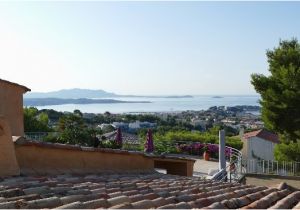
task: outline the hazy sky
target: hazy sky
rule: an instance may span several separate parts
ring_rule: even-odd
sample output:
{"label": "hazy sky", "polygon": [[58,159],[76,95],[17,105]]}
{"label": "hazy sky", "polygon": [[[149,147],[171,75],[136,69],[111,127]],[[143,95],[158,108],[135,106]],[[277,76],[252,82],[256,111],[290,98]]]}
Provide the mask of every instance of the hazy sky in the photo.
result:
{"label": "hazy sky", "polygon": [[11,2],[0,2],[0,78],[26,85],[34,91],[48,91],[66,88],[79,88],[102,89],[121,94],[233,94],[254,94],[255,92],[250,82],[250,76],[253,72],[267,74],[266,49],[271,49],[277,45],[280,39],[300,38],[300,2],[160,2]]}

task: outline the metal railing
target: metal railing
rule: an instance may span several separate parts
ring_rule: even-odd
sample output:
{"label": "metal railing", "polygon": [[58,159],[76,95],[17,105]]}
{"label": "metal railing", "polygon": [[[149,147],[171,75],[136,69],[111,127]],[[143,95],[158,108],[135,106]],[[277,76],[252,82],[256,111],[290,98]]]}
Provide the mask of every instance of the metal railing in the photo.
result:
{"label": "metal railing", "polygon": [[247,173],[262,174],[276,175],[283,176],[300,176],[300,162],[276,161],[268,160],[248,159],[244,161],[244,165]]}
{"label": "metal railing", "polygon": [[231,153],[230,155],[228,164],[225,169],[221,170],[212,177],[212,180],[222,181],[235,182],[240,182],[241,178],[244,176],[245,172],[244,167],[243,169],[242,153],[238,150],[234,148],[226,146],[227,148],[231,149]]}
{"label": "metal railing", "polygon": [[54,135],[59,134],[56,132],[25,132],[24,137],[28,139],[39,141],[45,141],[45,139],[49,134]]}

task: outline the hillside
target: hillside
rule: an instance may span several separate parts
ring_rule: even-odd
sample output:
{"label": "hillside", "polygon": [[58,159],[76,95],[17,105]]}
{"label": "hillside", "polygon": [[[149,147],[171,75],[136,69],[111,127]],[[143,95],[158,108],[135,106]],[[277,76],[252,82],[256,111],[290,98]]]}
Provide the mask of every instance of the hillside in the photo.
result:
{"label": "hillside", "polygon": [[113,97],[117,97],[119,96],[113,93],[107,92],[103,90],[99,90],[83,89],[75,88],[73,89],[64,89],[56,91],[46,92],[30,92],[25,94],[24,97],[25,98],[61,98],[70,99],[89,98],[102,98]]}

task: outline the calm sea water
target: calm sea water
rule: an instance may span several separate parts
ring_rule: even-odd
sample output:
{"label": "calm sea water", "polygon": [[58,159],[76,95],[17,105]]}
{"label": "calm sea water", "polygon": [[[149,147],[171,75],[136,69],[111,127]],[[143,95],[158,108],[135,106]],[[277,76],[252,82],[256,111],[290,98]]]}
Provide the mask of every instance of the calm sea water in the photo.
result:
{"label": "calm sea water", "polygon": [[82,105],[74,104],[57,105],[49,106],[40,106],[36,108],[41,109],[53,109],[59,111],[68,111],[73,112],[73,110],[78,109],[83,112],[90,113],[103,113],[106,111],[113,113],[145,112],[171,112],[191,110],[205,110],[212,106],[225,106],[248,105],[259,105],[259,96],[222,96],[222,98],[215,98],[212,96],[195,96],[192,98],[157,98],[147,97],[139,98],[135,97],[129,98],[113,98],[118,100],[133,101],[151,101],[151,103],[127,103],[105,104],[86,104]]}

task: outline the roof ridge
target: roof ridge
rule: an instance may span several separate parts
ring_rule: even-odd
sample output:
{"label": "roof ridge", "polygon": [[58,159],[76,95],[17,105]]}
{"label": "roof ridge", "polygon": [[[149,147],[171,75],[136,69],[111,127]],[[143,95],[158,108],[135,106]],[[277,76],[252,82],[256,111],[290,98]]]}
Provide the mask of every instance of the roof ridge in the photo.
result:
{"label": "roof ridge", "polygon": [[17,86],[22,88],[26,91],[24,92],[30,91],[32,90],[23,85],[21,85],[17,83],[12,82],[7,80],[4,80],[0,78],[0,82],[3,82],[8,84],[11,85]]}

